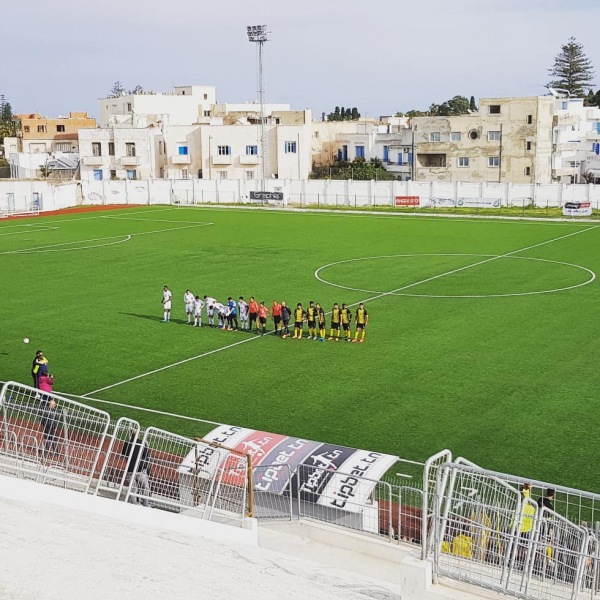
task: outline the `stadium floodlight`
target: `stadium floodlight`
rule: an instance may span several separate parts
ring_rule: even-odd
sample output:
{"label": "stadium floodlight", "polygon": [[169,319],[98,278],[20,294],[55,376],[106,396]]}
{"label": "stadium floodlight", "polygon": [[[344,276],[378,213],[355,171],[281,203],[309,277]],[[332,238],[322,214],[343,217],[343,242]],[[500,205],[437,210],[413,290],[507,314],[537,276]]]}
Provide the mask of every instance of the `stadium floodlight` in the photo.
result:
{"label": "stadium floodlight", "polygon": [[257,87],[258,101],[260,108],[260,156],[261,174],[260,183],[261,191],[266,191],[266,173],[268,158],[267,137],[265,123],[265,97],[264,80],[263,61],[264,45],[269,39],[269,32],[266,25],[257,25],[255,26],[247,26],[247,30],[248,40],[252,43],[256,43],[258,52],[257,65]]}

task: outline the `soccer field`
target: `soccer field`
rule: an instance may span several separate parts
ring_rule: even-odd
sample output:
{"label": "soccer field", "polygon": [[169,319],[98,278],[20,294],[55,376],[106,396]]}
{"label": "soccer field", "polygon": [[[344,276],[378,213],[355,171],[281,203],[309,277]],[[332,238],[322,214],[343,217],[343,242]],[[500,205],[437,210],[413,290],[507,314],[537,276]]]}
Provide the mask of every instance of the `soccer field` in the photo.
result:
{"label": "soccer field", "polygon": [[[0,222],[0,279],[3,285],[0,379],[30,383],[30,364],[37,347],[46,351],[58,392],[85,395],[125,404],[424,460],[444,447],[485,467],[598,491],[600,479],[594,467],[598,435],[599,291],[595,275],[600,269],[600,228],[592,224],[455,219],[382,215],[158,207],[134,208]],[[255,296],[257,301],[285,300],[290,306],[315,300],[329,311],[333,303],[366,304],[369,320],[365,344],[323,343],[192,327],[186,324],[183,300],[185,288],[220,299]],[[210,428],[202,424],[102,403],[114,418],[125,415],[189,436],[203,434]],[[162,285],[170,286],[174,299],[171,323],[162,323]]]}

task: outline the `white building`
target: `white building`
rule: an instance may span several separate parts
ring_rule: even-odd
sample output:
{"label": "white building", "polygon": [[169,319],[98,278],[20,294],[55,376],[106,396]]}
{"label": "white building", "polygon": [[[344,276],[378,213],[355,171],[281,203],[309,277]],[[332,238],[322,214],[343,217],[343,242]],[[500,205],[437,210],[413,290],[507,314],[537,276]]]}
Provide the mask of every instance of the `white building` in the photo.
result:
{"label": "white building", "polygon": [[583,183],[588,178],[600,179],[600,107],[585,107],[583,98],[558,97],[555,101],[555,107],[553,129],[553,159],[552,170],[553,180],[562,183]]}
{"label": "white building", "polygon": [[159,129],[155,127],[138,128],[128,127],[111,127],[81,130],[79,140],[81,160],[81,180],[121,179],[142,179],[156,177],[157,160],[156,156],[159,143],[162,137]]}
{"label": "white building", "polygon": [[100,116],[99,124],[101,128],[113,125],[128,125],[136,127],[143,127],[156,122],[174,125],[198,123],[201,119],[210,117],[211,108],[216,102],[216,88],[212,86],[193,86],[176,86],[173,92],[165,92],[159,93],[147,92],[102,98],[99,100]]}

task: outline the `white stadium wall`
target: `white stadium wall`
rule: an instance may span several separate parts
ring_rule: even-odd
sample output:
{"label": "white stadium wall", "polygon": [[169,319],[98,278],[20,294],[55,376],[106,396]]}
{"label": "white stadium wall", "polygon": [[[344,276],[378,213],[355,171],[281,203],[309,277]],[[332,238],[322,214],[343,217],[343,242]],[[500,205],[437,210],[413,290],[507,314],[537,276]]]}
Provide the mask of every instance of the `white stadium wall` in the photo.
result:
{"label": "white stadium wall", "polygon": [[[310,180],[267,180],[267,191],[283,193],[283,205],[291,205],[356,208],[371,206],[455,207],[488,208],[536,206],[540,208],[563,206],[565,202],[590,202],[593,208],[600,209],[600,185],[535,184],[392,181]],[[250,193],[258,190],[259,182],[255,180],[209,180],[187,179],[175,180],[148,179],[144,180],[112,180],[57,183],[40,180],[0,180],[0,215],[11,209],[25,211],[36,203],[43,212],[84,205],[181,204],[219,204],[250,203]]]}

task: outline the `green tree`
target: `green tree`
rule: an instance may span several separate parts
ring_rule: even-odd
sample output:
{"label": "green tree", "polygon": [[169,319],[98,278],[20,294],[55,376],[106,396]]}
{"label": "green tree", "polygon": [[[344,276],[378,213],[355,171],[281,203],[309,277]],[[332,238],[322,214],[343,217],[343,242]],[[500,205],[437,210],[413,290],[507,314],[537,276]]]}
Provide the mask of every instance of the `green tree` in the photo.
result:
{"label": "green tree", "polygon": [[353,107],[351,111],[351,119],[354,120],[359,120],[361,115],[356,107]]}
{"label": "green tree", "polygon": [[551,81],[547,84],[546,88],[555,88],[566,90],[572,96],[580,97],[585,95],[591,87],[594,76],[594,71],[591,60],[585,55],[582,44],[578,43],[574,37],[571,37],[566,44],[562,45],[560,51],[555,58],[554,65],[548,70]]}
{"label": "green tree", "polygon": [[0,145],[2,145],[5,137],[15,137],[17,130],[17,123],[13,116],[11,104],[6,99],[3,93],[0,97]]}
{"label": "green tree", "polygon": [[585,100],[585,105],[590,106],[595,106],[600,108],[600,90],[599,90],[595,93],[591,89]]}
{"label": "green tree", "polygon": [[347,108],[344,115],[344,120],[352,120],[352,110],[349,108]]}
{"label": "green tree", "polygon": [[113,85],[110,91],[110,95],[113,96],[118,97],[124,95],[126,91],[124,86],[122,82],[120,81],[116,81]]}
{"label": "green tree", "polygon": [[472,112],[477,112],[478,110],[474,95],[470,97],[469,106],[469,110]]}

